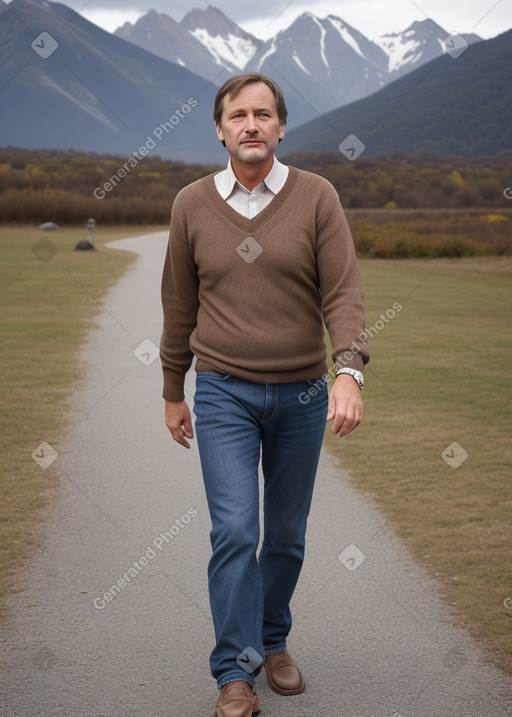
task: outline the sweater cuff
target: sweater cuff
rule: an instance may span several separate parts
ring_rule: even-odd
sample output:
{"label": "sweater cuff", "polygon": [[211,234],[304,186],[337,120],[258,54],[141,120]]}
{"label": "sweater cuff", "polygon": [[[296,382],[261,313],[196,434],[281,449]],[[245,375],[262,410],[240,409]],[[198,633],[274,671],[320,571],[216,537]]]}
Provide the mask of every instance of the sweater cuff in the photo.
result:
{"label": "sweater cuff", "polygon": [[185,400],[184,385],[184,377],[177,376],[176,374],[166,374],[164,371],[164,383],[162,397],[167,401],[177,402]]}
{"label": "sweater cuff", "polygon": [[345,352],[345,353],[337,355],[334,366],[336,372],[342,368],[349,368],[357,370],[363,372],[365,364],[368,360],[365,361],[366,356],[364,357],[359,353],[354,353],[350,351]]}

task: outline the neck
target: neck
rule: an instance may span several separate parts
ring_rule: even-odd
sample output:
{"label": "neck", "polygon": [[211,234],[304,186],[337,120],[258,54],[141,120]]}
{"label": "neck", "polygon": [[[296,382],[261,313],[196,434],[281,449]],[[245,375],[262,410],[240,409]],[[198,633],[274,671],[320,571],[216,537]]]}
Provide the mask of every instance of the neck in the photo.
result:
{"label": "neck", "polygon": [[264,180],[272,168],[274,161],[273,155],[261,163],[253,163],[239,162],[236,157],[231,157],[231,163],[233,171],[237,179],[247,190],[251,191]]}

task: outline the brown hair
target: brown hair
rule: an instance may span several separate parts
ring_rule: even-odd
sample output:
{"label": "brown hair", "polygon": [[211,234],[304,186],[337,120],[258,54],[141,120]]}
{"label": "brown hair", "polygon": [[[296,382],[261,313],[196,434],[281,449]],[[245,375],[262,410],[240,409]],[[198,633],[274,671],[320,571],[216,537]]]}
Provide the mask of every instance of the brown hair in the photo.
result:
{"label": "brown hair", "polygon": [[248,84],[258,82],[264,83],[272,92],[276,100],[278,116],[281,124],[286,125],[287,110],[282,91],[275,81],[268,77],[255,72],[247,72],[235,76],[227,80],[222,86],[217,93],[214,104],[213,118],[216,125],[220,126],[223,108],[223,100],[225,96],[234,97]]}

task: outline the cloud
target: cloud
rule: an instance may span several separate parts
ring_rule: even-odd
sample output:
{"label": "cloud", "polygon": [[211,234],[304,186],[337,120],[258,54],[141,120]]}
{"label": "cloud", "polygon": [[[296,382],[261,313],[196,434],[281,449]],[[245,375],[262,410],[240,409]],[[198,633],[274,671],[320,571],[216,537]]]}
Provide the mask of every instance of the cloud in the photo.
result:
{"label": "cloud", "polygon": [[244,29],[264,39],[274,35],[280,30],[289,26],[301,13],[309,11],[320,17],[335,14],[371,39],[392,31],[401,31],[416,20],[431,18],[449,32],[456,31],[462,33],[474,32],[486,38],[495,36],[509,29],[511,25],[509,5],[505,0],[454,0],[450,3],[445,0],[397,0],[390,2],[375,0],[277,0],[259,0],[255,3],[242,3],[238,0],[175,0],[172,4],[165,0],[122,0],[98,0],[84,6],[84,0],[61,0],[93,22],[111,31],[128,20],[132,23],[150,9],[170,15],[179,22],[190,9],[205,9],[215,6]]}

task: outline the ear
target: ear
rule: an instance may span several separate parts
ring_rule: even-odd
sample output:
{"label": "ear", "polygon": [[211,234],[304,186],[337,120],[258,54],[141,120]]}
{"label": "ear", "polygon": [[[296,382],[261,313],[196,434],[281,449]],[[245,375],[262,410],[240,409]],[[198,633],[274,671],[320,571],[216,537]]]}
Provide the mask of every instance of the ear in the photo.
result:
{"label": "ear", "polygon": [[221,142],[224,142],[224,135],[221,126],[222,125],[216,124],[216,130],[218,138]]}
{"label": "ear", "polygon": [[280,124],[279,127],[279,140],[281,140],[284,138],[285,132],[285,126],[284,124]]}

